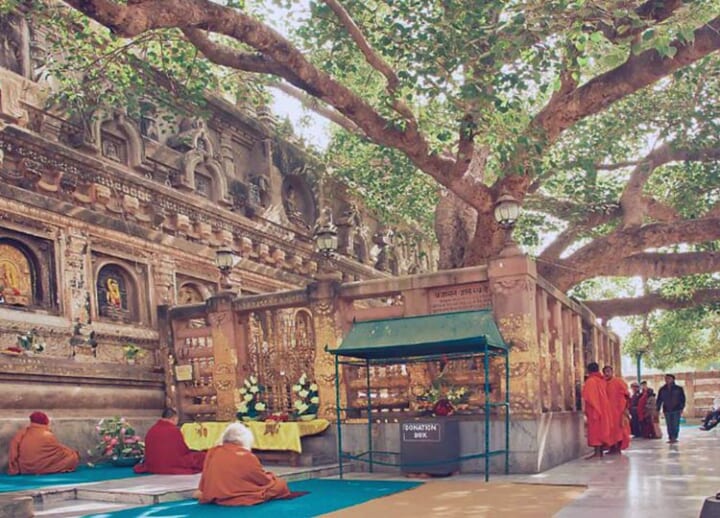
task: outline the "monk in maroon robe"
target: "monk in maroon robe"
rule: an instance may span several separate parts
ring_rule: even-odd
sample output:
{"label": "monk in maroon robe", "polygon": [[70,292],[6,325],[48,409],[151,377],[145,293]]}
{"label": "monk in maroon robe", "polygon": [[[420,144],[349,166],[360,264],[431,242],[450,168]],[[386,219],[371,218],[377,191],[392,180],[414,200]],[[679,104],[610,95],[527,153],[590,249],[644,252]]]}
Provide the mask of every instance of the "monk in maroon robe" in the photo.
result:
{"label": "monk in maroon robe", "polygon": [[178,427],[178,415],[173,409],[166,409],[163,413],[161,419],[149,429],[145,439],[145,458],[141,464],[136,465],[134,469],[136,473],[171,474],[192,474],[201,472],[205,457],[205,451],[194,451],[189,449]]}
{"label": "monk in maroon robe", "polygon": [[79,463],[79,456],[78,452],[60,443],[49,427],[49,418],[45,413],[37,411],[30,414],[30,425],[18,431],[11,441],[9,448],[8,467],[8,474],[12,475],[21,474],[50,474],[75,471]]}
{"label": "monk in maroon robe", "polygon": [[585,405],[585,411],[587,422],[587,431],[588,445],[594,448],[594,452],[589,458],[602,457],[604,447],[610,444],[610,428],[611,412],[606,387],[607,383],[599,371],[599,366],[596,362],[592,362],[587,367],[588,375],[582,391],[583,400]]}

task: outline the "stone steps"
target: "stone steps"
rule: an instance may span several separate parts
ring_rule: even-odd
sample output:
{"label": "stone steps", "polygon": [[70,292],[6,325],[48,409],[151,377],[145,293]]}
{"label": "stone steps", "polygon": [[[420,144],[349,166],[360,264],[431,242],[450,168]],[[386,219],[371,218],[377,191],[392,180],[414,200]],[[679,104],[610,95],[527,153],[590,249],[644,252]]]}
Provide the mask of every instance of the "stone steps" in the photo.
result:
{"label": "stone steps", "polygon": [[[151,475],[140,477],[114,480],[85,485],[74,488],[44,489],[33,493],[34,516],[58,518],[75,518],[91,514],[95,514],[191,498],[193,492],[197,489],[200,475]],[[339,464],[332,464],[323,466],[305,467],[274,467],[272,471],[289,482],[333,476],[339,474]],[[11,518],[22,518],[33,516],[32,514],[15,514]],[[4,509],[0,506],[0,516],[6,517]]]}

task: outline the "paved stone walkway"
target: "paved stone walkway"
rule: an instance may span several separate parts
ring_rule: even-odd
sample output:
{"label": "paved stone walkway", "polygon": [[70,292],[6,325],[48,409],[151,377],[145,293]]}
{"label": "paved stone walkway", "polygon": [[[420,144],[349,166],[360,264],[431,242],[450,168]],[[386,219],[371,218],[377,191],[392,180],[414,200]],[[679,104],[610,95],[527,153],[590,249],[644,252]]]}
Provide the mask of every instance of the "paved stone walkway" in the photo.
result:
{"label": "paved stone walkway", "polygon": [[662,440],[634,440],[629,450],[621,456],[608,456],[600,460],[578,460],[567,463],[540,474],[524,477],[507,477],[517,481],[556,484],[585,484],[589,490],[555,516],[561,518],[698,518],[705,498],[720,492],[720,431],[703,432],[695,428],[683,427],[680,433],[680,443],[671,445]]}

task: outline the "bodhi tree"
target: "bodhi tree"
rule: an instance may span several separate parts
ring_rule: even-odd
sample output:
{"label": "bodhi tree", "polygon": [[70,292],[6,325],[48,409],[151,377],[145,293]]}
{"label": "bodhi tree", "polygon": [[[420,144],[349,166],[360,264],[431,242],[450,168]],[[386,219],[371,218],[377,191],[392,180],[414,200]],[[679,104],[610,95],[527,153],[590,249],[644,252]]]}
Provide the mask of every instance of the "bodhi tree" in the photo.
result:
{"label": "bodhi tree", "polygon": [[[201,0],[65,0],[79,15],[66,25],[67,45],[110,59],[128,51],[134,59],[123,61],[131,70],[102,66],[102,74],[93,70],[94,60],[85,58],[84,86],[91,75],[105,79],[103,93],[111,95],[122,85],[134,85],[143,65],[168,76],[185,88],[236,85],[248,74],[264,76],[268,84],[294,96],[339,125],[329,151],[338,173],[377,203],[421,218],[436,201],[435,226],[442,252],[440,268],[478,265],[502,250],[506,232],[492,218],[495,201],[506,192],[524,204],[525,214],[517,230],[524,243],[537,242],[543,234],[556,236],[537,256],[541,274],[564,291],[600,276],[670,278],[715,272],[720,264],[714,245],[720,234],[718,111],[720,27],[719,0],[625,0],[362,1],[314,0],[287,37],[271,27],[287,24],[281,12],[293,12],[290,5]],[[602,316],[642,312],[669,302],[655,293],[630,302],[600,302],[593,307]],[[88,30],[87,17],[109,30],[108,35]],[[82,52],[68,52],[67,64],[81,60]]]}

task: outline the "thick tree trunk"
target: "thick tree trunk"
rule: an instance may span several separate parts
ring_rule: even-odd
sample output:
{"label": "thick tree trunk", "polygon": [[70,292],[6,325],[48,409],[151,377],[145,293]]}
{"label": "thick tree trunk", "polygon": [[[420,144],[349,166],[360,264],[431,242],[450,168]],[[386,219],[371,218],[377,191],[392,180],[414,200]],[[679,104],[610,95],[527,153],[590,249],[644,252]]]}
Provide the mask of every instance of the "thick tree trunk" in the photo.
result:
{"label": "thick tree trunk", "polygon": [[464,266],[473,266],[481,264],[486,264],[490,258],[495,257],[503,250],[506,240],[506,231],[498,225],[494,218],[494,213],[491,211],[478,214],[475,234],[466,252]]}
{"label": "thick tree trunk", "polygon": [[435,229],[440,251],[439,266],[441,270],[458,268],[465,265],[466,252],[476,229],[477,211],[449,191],[442,195],[435,211]]}

